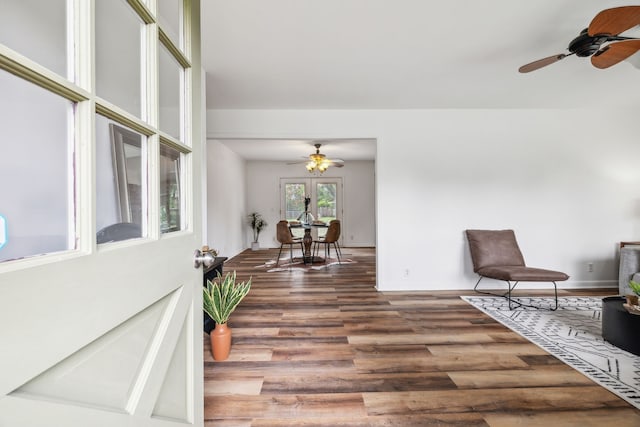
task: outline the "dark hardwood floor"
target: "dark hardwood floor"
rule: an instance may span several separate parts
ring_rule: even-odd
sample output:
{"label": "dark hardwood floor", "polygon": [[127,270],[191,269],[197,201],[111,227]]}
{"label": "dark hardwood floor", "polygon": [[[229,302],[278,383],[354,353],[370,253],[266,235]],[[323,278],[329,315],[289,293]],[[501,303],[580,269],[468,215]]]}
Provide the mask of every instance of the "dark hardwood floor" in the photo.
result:
{"label": "dark hardwood floor", "polygon": [[[377,292],[375,288],[375,250],[343,248],[344,256],[357,262],[309,272],[269,272],[255,267],[277,256],[277,250],[246,251],[226,262],[225,272],[236,270],[240,281],[253,277],[252,290],[231,317],[229,324],[233,332],[233,344],[230,359],[215,363],[210,355],[209,335],[205,335],[205,426],[519,426],[640,426],[640,411],[461,300],[460,295],[473,293],[469,291],[423,292]],[[562,290],[559,295],[611,295],[615,290]]]}

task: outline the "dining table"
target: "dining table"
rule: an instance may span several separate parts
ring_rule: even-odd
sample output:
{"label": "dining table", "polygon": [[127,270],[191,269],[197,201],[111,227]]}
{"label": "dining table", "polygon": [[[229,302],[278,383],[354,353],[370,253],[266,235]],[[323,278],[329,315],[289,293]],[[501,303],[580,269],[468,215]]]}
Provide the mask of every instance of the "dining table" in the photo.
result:
{"label": "dining table", "polygon": [[318,256],[314,256],[312,252],[312,246],[313,240],[312,231],[313,229],[328,228],[328,224],[322,221],[315,220],[309,223],[305,223],[298,221],[289,221],[289,228],[304,228],[304,235],[302,239],[303,247],[303,262],[306,264],[321,263],[325,262],[325,258]]}

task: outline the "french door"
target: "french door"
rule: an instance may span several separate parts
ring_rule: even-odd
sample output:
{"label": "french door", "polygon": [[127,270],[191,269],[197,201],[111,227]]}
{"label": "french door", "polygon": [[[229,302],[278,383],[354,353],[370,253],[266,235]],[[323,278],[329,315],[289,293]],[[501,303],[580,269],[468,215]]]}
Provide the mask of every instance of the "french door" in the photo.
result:
{"label": "french door", "polygon": [[0,426],[105,426],[178,426],[203,424],[202,369],[202,272],[193,268],[194,250],[202,245],[201,216],[202,149],[199,0],[0,0],[0,130],[2,198],[0,202],[0,367]]}
{"label": "french door", "polygon": [[[342,178],[282,178],[280,182],[281,202],[281,217],[289,221],[301,219],[304,213],[305,205],[305,198],[309,198],[308,211],[316,221],[321,221],[328,224],[332,219],[342,220]],[[304,230],[296,227],[292,231],[296,237],[303,235]],[[317,228],[318,237],[323,237],[327,229]]]}

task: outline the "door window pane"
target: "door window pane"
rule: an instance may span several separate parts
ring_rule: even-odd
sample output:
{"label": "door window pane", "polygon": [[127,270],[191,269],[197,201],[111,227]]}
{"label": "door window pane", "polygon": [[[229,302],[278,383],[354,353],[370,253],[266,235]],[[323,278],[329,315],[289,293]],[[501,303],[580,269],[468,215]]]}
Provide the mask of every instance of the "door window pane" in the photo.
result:
{"label": "door window pane", "polygon": [[182,138],[182,124],[183,110],[182,106],[183,80],[183,68],[165,47],[159,42],[159,128],[164,132],[179,140]]}
{"label": "door window pane", "polygon": [[[285,183],[285,218],[287,221],[298,220],[301,218],[304,212],[304,201],[306,193],[306,187],[304,183]],[[305,231],[301,228],[291,228],[294,237],[303,237]]]}
{"label": "door window pane", "polygon": [[336,219],[336,197],[337,185],[334,183],[316,183],[316,201],[318,220],[328,223],[330,221]]}
{"label": "door window pane", "polygon": [[158,10],[160,27],[173,43],[177,47],[183,50],[183,0],[158,0]]}
{"label": "door window pane", "polygon": [[180,180],[181,162],[182,155],[177,150],[161,144],[160,157],[160,225],[162,233],[177,231],[182,229],[181,218],[182,206]]}
{"label": "door window pane", "polygon": [[306,190],[305,189],[305,184],[301,183],[287,183],[285,186],[285,219],[289,221],[292,220],[298,220],[300,216],[304,213],[304,202]]}
{"label": "door window pane", "polygon": [[[316,203],[318,220],[322,221],[328,224],[330,221],[337,218],[336,200],[337,192],[337,185],[334,183],[316,183]],[[319,228],[318,231],[318,235],[321,239],[325,236],[327,229]]]}
{"label": "door window pane", "polygon": [[97,244],[142,237],[146,218],[146,200],[147,185],[145,137],[102,116],[98,115],[96,119],[96,213]]}
{"label": "door window pane", "polygon": [[66,250],[74,248],[74,214],[72,192],[72,178],[69,173],[71,156],[70,143],[72,136],[69,124],[73,119],[73,103],[48,91],[4,71],[0,70],[0,115],[3,119],[0,129],[0,212],[0,262],[29,256]]}
{"label": "door window pane", "polygon": [[141,118],[141,104],[142,92],[141,88],[142,40],[143,23],[125,0],[96,0],[95,4],[96,38],[96,94],[102,98]]}
{"label": "door window pane", "polygon": [[72,56],[71,52],[67,52],[67,7],[68,1],[64,0],[0,0],[0,42],[12,49],[55,72],[70,79],[74,78],[71,74],[72,66],[67,73],[67,60]]}

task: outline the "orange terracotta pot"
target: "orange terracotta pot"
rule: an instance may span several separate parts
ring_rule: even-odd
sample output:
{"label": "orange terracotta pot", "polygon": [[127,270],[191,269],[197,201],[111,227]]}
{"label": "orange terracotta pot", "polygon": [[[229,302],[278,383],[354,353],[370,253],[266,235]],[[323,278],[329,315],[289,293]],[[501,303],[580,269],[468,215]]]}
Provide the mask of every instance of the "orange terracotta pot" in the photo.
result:
{"label": "orange terracotta pot", "polygon": [[231,330],[225,322],[224,324],[216,324],[215,328],[210,333],[212,353],[214,360],[219,361],[226,360],[229,356],[231,344]]}

